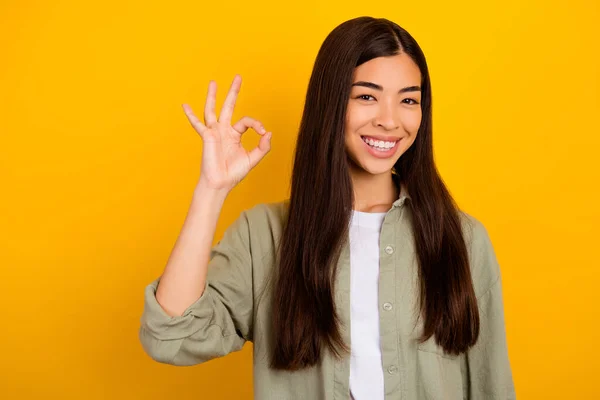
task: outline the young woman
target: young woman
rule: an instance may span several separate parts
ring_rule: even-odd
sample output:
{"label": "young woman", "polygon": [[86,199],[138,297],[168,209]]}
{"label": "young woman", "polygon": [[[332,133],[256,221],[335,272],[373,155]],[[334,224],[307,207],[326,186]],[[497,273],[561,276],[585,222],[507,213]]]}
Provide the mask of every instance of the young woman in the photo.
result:
{"label": "young woman", "polygon": [[[342,23],[329,34],[319,51],[310,80],[296,148],[290,199],[278,203],[261,204],[243,212],[213,248],[212,244],[217,222],[225,197],[270,150],[271,135],[257,119],[245,117],[231,125],[232,114],[242,79],[236,75],[217,120],[215,113],[216,83],[210,82],[202,123],[186,104],[185,113],[203,141],[201,175],[185,222],[162,276],[147,286],[139,336],[144,349],[155,361],[177,365],[195,365],[240,349],[247,340],[254,343],[254,390],[256,399],[515,399],[515,395],[505,336],[500,270],[487,231],[477,219],[459,210],[435,168],[432,146],[431,83],[425,58],[417,42],[405,30],[389,20],[361,17]],[[248,153],[241,145],[241,135],[251,127],[262,136],[257,147]]]}

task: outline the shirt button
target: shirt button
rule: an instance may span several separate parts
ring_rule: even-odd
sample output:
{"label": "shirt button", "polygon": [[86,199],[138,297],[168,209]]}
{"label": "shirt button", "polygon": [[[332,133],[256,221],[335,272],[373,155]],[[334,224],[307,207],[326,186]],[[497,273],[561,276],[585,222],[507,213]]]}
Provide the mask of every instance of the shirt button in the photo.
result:
{"label": "shirt button", "polygon": [[393,374],[397,373],[398,369],[396,365],[393,365],[389,366],[387,370],[389,374],[390,374],[394,375]]}
{"label": "shirt button", "polygon": [[387,302],[383,304],[383,306],[384,310],[388,311],[392,310],[393,307],[391,303]]}
{"label": "shirt button", "polygon": [[385,252],[389,255],[393,254],[394,252],[394,248],[391,246],[389,245],[385,247]]}

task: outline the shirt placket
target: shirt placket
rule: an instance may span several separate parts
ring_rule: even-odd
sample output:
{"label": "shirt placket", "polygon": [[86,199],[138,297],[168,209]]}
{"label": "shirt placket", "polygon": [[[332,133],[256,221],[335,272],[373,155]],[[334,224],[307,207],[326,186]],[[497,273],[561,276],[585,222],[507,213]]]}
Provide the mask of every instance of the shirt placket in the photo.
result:
{"label": "shirt placket", "polygon": [[401,370],[398,353],[396,306],[396,282],[397,278],[396,263],[397,244],[395,226],[398,222],[398,215],[401,211],[401,207],[394,207],[386,216],[380,234],[380,269],[379,273],[380,341],[384,379],[385,399],[391,398],[398,399],[398,393],[402,393]]}

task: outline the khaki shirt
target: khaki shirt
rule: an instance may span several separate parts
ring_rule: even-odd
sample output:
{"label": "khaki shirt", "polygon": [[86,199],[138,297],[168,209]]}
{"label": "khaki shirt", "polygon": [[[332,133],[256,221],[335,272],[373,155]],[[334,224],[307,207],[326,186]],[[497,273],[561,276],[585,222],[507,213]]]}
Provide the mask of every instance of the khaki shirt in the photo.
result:
{"label": "khaki shirt", "polygon": [[[181,316],[169,317],[156,300],[155,295],[160,277],[146,287],[139,337],[144,350],[152,359],[162,363],[184,366],[199,364],[241,349],[246,341],[253,341],[253,362],[254,394],[256,399],[288,400],[349,399],[349,355],[338,361],[325,346],[320,364],[305,370],[293,372],[271,370],[268,366],[271,342],[271,292],[267,283],[275,262],[275,249],[281,235],[289,204],[285,202],[261,204],[243,212],[213,248],[204,293]],[[422,328],[422,318],[416,319],[415,308],[418,292],[418,267],[408,213],[410,209],[403,205],[408,195],[401,195],[386,214],[380,235],[380,277],[379,282],[380,338],[384,376],[385,399],[419,400],[424,399],[472,399],[476,400],[515,399],[515,394],[506,341],[500,270],[491,242],[484,226],[472,216],[461,211],[461,216],[471,264],[473,282],[480,312],[480,334],[477,344],[466,353],[456,356],[445,354],[432,338],[421,344],[415,342]],[[350,266],[349,247],[346,243],[339,260],[335,297],[337,310],[342,321],[341,334],[350,347]]]}

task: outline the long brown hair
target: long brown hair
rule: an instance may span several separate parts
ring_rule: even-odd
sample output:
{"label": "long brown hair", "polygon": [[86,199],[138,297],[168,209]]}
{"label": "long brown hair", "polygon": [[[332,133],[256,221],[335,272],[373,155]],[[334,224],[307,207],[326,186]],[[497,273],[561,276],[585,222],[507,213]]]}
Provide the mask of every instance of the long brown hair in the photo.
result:
{"label": "long brown hair", "polygon": [[360,17],[342,23],[329,34],[319,50],[309,82],[296,148],[288,213],[278,250],[278,258],[273,295],[273,326],[274,349],[271,355],[271,368],[294,371],[317,364],[325,347],[338,356],[349,349],[341,337],[334,299],[336,266],[347,237],[354,199],[344,136],[346,111],[355,67],[374,58],[405,53],[418,65],[422,75],[421,90],[422,121],[415,142],[399,159],[394,168],[400,185],[404,184],[410,196],[406,203],[410,212],[419,269],[420,293],[418,304],[423,321],[422,342],[434,335],[437,343],[448,353],[457,354],[465,351],[476,342],[479,332],[479,320],[476,299],[471,277],[467,250],[462,231],[459,210],[442,180],[434,163],[432,137],[431,84],[425,57],[419,45],[407,31],[387,19]]}

